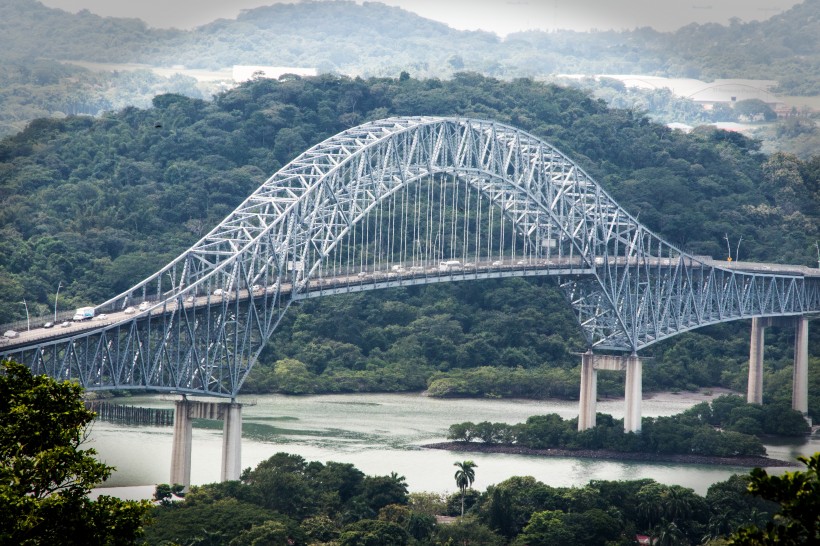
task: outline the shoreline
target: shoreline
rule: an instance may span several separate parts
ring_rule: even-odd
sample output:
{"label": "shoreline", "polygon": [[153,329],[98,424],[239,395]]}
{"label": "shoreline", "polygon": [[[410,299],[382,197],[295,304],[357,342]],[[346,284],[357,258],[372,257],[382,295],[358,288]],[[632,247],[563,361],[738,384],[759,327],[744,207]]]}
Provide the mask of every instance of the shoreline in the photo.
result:
{"label": "shoreline", "polygon": [[621,452],[609,450],[573,450],[556,448],[546,449],[536,449],[512,445],[485,444],[474,442],[439,442],[441,443],[422,444],[423,448],[463,452],[494,453],[549,457],[582,458],[598,459],[620,461],[633,461],[665,463],[711,465],[722,466],[759,467],[763,468],[772,467],[794,468],[802,466],[795,462],[784,461],[761,456],[722,457],[682,454],[661,454],[638,452]]}

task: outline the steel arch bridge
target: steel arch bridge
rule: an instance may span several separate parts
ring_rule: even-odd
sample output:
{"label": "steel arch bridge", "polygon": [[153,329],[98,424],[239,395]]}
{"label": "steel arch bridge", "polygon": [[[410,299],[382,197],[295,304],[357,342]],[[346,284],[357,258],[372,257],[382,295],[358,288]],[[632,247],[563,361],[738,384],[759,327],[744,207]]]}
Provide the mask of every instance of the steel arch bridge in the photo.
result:
{"label": "steel arch bridge", "polygon": [[751,317],[798,316],[820,311],[820,271],[806,267],[734,264],[688,255],[656,236],[621,208],[590,176],[553,146],[523,131],[495,122],[461,118],[403,117],[376,121],[346,130],[310,148],[272,176],[207,235],[158,272],[96,308],[98,319],[13,340],[1,352],[56,378],[77,379],[87,390],[142,389],[235,398],[263,347],[293,301],[327,295],[406,285],[513,276],[554,275],[573,309],[589,349],[634,353],[660,340],[705,325]]}

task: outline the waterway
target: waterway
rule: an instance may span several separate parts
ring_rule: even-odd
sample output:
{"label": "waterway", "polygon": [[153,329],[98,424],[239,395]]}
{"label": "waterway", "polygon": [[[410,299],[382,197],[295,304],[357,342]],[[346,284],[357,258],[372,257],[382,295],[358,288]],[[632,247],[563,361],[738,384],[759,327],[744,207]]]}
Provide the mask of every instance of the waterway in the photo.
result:
{"label": "waterway", "polygon": [[[704,495],[710,485],[737,473],[747,473],[749,469],[742,467],[543,457],[505,454],[461,453],[422,448],[423,444],[444,441],[449,424],[466,421],[523,422],[528,416],[555,412],[565,418],[577,417],[577,402],[475,399],[436,399],[417,394],[356,394],[352,395],[292,396],[275,395],[243,398],[242,468],[251,467],[280,451],[302,455],[307,460],[348,462],[370,475],[384,475],[394,471],[406,477],[410,491],[455,492],[453,462],[470,459],[477,463],[475,488],[482,490],[513,475],[530,475],[551,486],[580,486],[593,479],[621,480],[651,478],[666,484],[680,484]],[[86,446],[96,449],[101,460],[117,468],[103,492],[128,498],[149,497],[154,484],[168,482],[173,427],[131,426],[97,421],[93,426]],[[222,422],[195,420],[193,432],[192,484],[218,482],[221,462]],[[710,393],[664,394],[643,400],[643,416],[672,415],[718,394]],[[820,451],[820,438],[815,438],[767,446],[769,457],[793,461],[797,455]],[[142,396],[129,398],[123,403],[145,407],[173,407],[173,401],[159,397]],[[623,400],[599,401],[598,411],[623,417]],[[784,468],[771,468],[771,472],[780,473]]]}

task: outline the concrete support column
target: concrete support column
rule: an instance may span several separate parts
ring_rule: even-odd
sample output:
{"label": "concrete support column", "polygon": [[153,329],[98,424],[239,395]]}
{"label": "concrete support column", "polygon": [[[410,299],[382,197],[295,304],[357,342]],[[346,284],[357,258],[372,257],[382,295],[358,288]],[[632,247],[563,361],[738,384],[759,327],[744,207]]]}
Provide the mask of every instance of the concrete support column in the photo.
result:
{"label": "concrete support column", "polygon": [[808,415],[808,339],[809,335],[808,320],[806,317],[797,317],[795,327],[795,340],[794,357],[793,380],[793,398],[792,407],[804,415]]}
{"label": "concrete support column", "polygon": [[190,487],[192,442],[192,424],[190,412],[190,403],[186,398],[175,402],[174,431],[172,449],[170,480],[170,484],[180,484],[184,485],[186,490]]}
{"label": "concrete support column", "polygon": [[221,481],[234,481],[240,479],[241,469],[241,438],[242,418],[241,413],[242,405],[234,402],[229,404],[223,404],[224,414],[222,457]]}
{"label": "concrete support column", "polygon": [[626,359],[625,406],[625,411],[624,426],[625,432],[640,432],[641,428],[642,377],[642,364],[637,354],[634,353]]}
{"label": "concrete support column", "polygon": [[582,355],[580,395],[578,430],[582,431],[596,426],[597,387],[597,370],[626,371],[624,428],[626,432],[639,432],[641,428],[642,376],[642,364],[636,352],[629,356],[596,355],[590,350]]}
{"label": "concrete support column", "polygon": [[588,351],[582,355],[580,394],[579,416],[578,421],[578,430],[582,431],[596,426],[597,381],[597,373],[594,366],[594,355],[592,351]]}
{"label": "concrete support column", "polygon": [[763,371],[765,327],[768,326],[768,320],[761,318],[752,318],[749,366],[749,372],[747,394],[747,403],[762,404],[762,379]]}

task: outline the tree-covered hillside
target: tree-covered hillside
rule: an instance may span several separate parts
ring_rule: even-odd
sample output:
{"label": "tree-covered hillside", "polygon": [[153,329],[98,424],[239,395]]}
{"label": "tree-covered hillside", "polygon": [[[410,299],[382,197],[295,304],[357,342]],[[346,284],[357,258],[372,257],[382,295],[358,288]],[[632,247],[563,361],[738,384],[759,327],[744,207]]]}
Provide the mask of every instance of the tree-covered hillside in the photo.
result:
{"label": "tree-covered hillside", "polygon": [[[786,155],[764,156],[756,143],[737,134],[707,129],[684,135],[628,111],[612,111],[583,92],[519,79],[509,83],[465,72],[450,80],[356,79],[329,76],[252,81],[209,102],[173,95],[157,96],[149,109],[128,108],[99,119],[84,117],[35,121],[23,132],[0,143],[0,322],[24,319],[24,298],[32,315],[51,313],[60,282],[59,309],[100,302],[151,274],[209,230],[270,175],[309,146],[358,123],[394,115],[457,115],[493,119],[520,127],[556,145],[609,190],[618,202],[653,230],[692,253],[725,257],[725,234],[734,242],[743,237],[739,258],[814,265],[814,242],[820,238],[820,157],[806,162]],[[266,352],[248,389],[288,391],[431,389],[442,395],[577,396],[577,351],[584,350],[572,315],[548,279],[460,283],[307,301],[291,312]],[[681,388],[715,384],[743,389],[742,363],[748,356],[747,326],[735,323],[680,337],[658,347],[646,373],[647,388]],[[787,392],[790,374],[789,331],[767,333],[768,392]],[[620,377],[602,378],[601,393],[617,392]],[[819,354],[817,333],[813,333],[811,354]]]}

